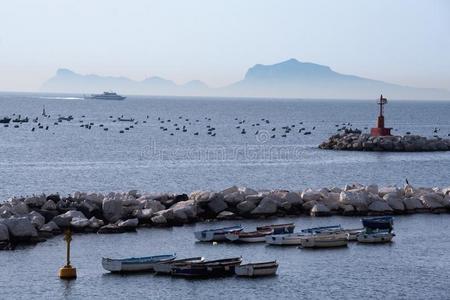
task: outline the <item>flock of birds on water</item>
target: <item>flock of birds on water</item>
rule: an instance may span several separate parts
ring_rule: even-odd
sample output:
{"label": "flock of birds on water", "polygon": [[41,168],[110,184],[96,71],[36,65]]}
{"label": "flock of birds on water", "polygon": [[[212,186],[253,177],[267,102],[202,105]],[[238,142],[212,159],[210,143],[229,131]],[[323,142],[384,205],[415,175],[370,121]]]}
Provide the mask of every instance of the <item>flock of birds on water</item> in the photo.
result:
{"label": "flock of birds on water", "polygon": [[[126,124],[117,131],[122,134],[133,129],[140,124],[145,124],[151,121],[148,114],[144,120],[139,121],[132,117],[127,118],[122,115],[118,117],[110,115],[107,122],[97,124],[91,121],[86,121],[86,115],[82,115],[77,121],[72,115],[68,116],[64,116],[58,115],[57,118],[52,120],[50,115],[47,115],[44,110],[41,117],[32,118],[30,123],[30,117],[23,118],[19,115],[13,114],[12,120],[13,126],[6,122],[3,127],[9,127],[18,128],[24,124],[33,123],[30,130],[33,132],[39,130],[49,130],[51,126],[57,126],[64,122],[79,123],[79,127],[90,130],[97,127],[105,131],[111,130],[106,125],[113,123]],[[292,133],[303,135],[312,135],[318,127],[318,124],[307,128],[302,121],[295,124],[291,124],[277,127],[272,125],[271,120],[262,117],[259,121],[251,123],[244,119],[240,119],[236,117],[233,125],[238,133],[242,135],[252,134],[257,136],[262,134],[267,138],[274,139],[278,137],[285,138]],[[193,119],[183,116],[179,116],[173,119],[158,117],[155,121],[159,126],[159,130],[172,136],[178,133],[183,134],[191,134],[197,137],[201,133],[211,137],[215,137],[217,133],[216,127],[212,125],[212,120],[209,116],[202,119]],[[336,132],[340,132],[357,129],[349,122],[344,123],[335,124]],[[438,138],[438,134],[442,129],[435,127],[433,130],[434,137]],[[405,135],[412,134],[408,130]],[[203,126],[203,131],[198,128]],[[368,131],[368,126],[363,129]],[[113,129],[117,130],[117,126]]]}

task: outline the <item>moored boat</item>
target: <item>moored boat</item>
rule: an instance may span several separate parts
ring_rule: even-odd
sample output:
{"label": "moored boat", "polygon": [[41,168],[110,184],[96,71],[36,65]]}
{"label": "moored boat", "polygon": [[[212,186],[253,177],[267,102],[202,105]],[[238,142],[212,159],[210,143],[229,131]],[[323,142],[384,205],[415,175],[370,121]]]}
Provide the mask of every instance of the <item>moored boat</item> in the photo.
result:
{"label": "moored boat", "polygon": [[156,263],[153,267],[154,271],[158,274],[171,274],[174,267],[184,265],[190,263],[199,263],[205,261],[204,257],[190,257],[192,258],[179,259],[168,261],[164,261]]}
{"label": "moored boat", "polygon": [[154,264],[166,261],[170,261],[176,258],[175,253],[170,255],[163,255],[144,257],[117,259],[106,258],[102,258],[102,265],[104,269],[113,272],[134,272],[153,271]]}
{"label": "moored boat", "polygon": [[347,235],[347,239],[350,241],[355,241],[357,240],[357,236],[361,233],[364,232],[364,228],[361,228],[357,229],[345,229],[344,231]]}
{"label": "moored boat", "polygon": [[200,241],[222,241],[227,240],[225,236],[228,233],[236,232],[241,231],[243,230],[242,226],[239,225],[237,226],[226,227],[222,228],[210,229],[199,231],[194,232],[195,237]]}
{"label": "moored boat", "polygon": [[300,239],[300,248],[325,248],[340,247],[347,246],[348,241],[347,237],[345,233],[341,233],[333,235],[315,235],[305,236]]}
{"label": "moored boat", "polygon": [[366,231],[362,233],[360,233],[357,237],[357,241],[360,243],[388,243],[392,241],[392,240],[395,235],[396,234],[387,230],[380,230],[378,231]]}
{"label": "moored boat", "polygon": [[250,243],[265,242],[265,237],[273,233],[272,229],[268,228],[268,229],[249,232],[240,231],[236,231],[228,233],[225,234],[226,239],[233,242]]}
{"label": "moored boat", "polygon": [[264,231],[270,229],[272,230],[272,234],[280,234],[293,233],[293,232],[295,228],[295,224],[293,223],[289,223],[285,224],[276,224],[260,226],[256,228],[258,232],[259,231]]}
{"label": "moored boat", "polygon": [[275,275],[278,268],[278,263],[275,261],[269,261],[271,262],[250,263],[246,264],[242,264],[235,267],[235,274],[238,276],[246,276],[250,277]]}
{"label": "moored boat", "polygon": [[71,116],[65,117],[64,116],[58,117],[58,121],[60,122],[63,121],[69,121],[73,120],[73,116],[69,115]]}
{"label": "moored boat", "polygon": [[4,117],[0,119],[0,123],[6,124],[10,123],[11,119],[12,118],[6,117]]}
{"label": "moored boat", "polygon": [[233,258],[222,259],[216,260],[206,261],[198,263],[188,263],[180,265],[174,266],[171,274],[175,276],[190,277],[212,277],[232,275],[235,273],[235,267],[242,262],[242,257],[235,257]]}
{"label": "moored boat", "polygon": [[296,232],[288,234],[269,235],[265,237],[265,243],[272,245],[284,245],[288,246],[301,245],[301,239],[306,236],[317,235],[335,235],[344,231],[340,225],[334,225],[332,226],[327,226],[310,228],[301,230],[300,232]]}
{"label": "moored boat", "polygon": [[29,118],[27,117],[25,118],[21,118],[20,114],[17,118],[12,120],[12,122],[19,123],[25,123],[29,122]]}
{"label": "moored boat", "polygon": [[126,118],[120,117],[119,116],[118,121],[127,122],[132,122],[136,119],[132,118]]}
{"label": "moored boat", "polygon": [[392,230],[393,228],[393,217],[389,216],[385,216],[381,217],[378,217],[364,218],[361,220],[363,225],[363,227],[371,229],[381,229]]}

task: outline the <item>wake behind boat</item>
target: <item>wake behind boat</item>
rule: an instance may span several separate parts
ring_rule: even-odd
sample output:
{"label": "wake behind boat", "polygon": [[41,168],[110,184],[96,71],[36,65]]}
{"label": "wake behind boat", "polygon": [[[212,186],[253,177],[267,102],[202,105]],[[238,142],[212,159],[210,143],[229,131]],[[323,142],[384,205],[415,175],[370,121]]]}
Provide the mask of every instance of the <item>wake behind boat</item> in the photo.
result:
{"label": "wake behind boat", "polygon": [[96,94],[86,95],[85,94],[84,99],[91,99],[108,100],[123,100],[127,98],[124,96],[118,95],[117,93],[113,92],[103,92],[103,94]]}
{"label": "wake behind boat", "polygon": [[134,272],[153,271],[154,266],[158,263],[170,261],[176,258],[176,254],[172,254],[168,255],[163,255],[144,257],[117,259],[106,258],[102,258],[102,265],[105,270],[112,272]]}

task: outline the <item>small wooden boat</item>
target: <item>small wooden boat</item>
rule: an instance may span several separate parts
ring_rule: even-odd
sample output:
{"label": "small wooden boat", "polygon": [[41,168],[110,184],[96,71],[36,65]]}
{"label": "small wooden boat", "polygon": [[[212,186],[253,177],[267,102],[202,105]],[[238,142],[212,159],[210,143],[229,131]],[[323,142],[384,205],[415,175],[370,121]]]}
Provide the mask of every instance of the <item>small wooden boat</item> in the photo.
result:
{"label": "small wooden boat", "polygon": [[226,239],[233,242],[250,243],[265,242],[265,237],[273,233],[272,229],[268,228],[268,229],[249,232],[240,231],[236,231],[225,234]]}
{"label": "small wooden boat", "polygon": [[214,277],[231,275],[235,274],[235,267],[239,265],[242,261],[242,257],[234,257],[236,258],[231,258],[200,262],[201,263],[188,263],[181,265],[174,266],[172,270],[172,276],[193,277]]}
{"label": "small wooden boat", "polygon": [[192,258],[179,259],[168,261],[164,261],[156,263],[153,267],[154,271],[158,274],[171,274],[174,267],[187,264],[188,263],[197,263],[204,262],[204,257],[190,257]]}
{"label": "small wooden boat", "polygon": [[153,271],[154,264],[164,261],[170,261],[176,258],[175,253],[170,255],[162,255],[145,257],[118,259],[102,258],[102,265],[104,269],[113,272],[134,272]]}
{"label": "small wooden boat", "polygon": [[242,226],[238,226],[226,227],[222,228],[210,229],[199,231],[194,232],[195,237],[200,241],[222,241],[227,240],[225,236],[228,233],[236,232],[241,231],[243,230]]}
{"label": "small wooden boat", "polygon": [[343,231],[347,234],[347,239],[350,241],[355,241],[357,240],[357,236],[361,233],[364,232],[364,228],[359,228],[361,229],[347,229]]}
{"label": "small wooden boat", "polygon": [[293,233],[293,232],[295,228],[295,224],[293,223],[288,223],[286,224],[278,224],[268,225],[257,227],[257,231],[264,231],[270,229],[273,231],[272,234],[282,234]]}
{"label": "small wooden boat", "polygon": [[395,235],[393,232],[386,230],[382,230],[380,231],[371,231],[373,232],[367,231],[360,233],[357,237],[357,241],[360,243],[390,243]]}
{"label": "small wooden boat", "polygon": [[360,221],[362,221],[363,227],[373,229],[383,229],[392,230],[393,226],[393,217],[389,216],[383,216],[385,217],[380,217],[364,218]]}
{"label": "small wooden boat", "polygon": [[119,117],[118,120],[124,122],[134,122],[134,118],[127,118]]}
{"label": "small wooden boat", "polygon": [[6,124],[10,123],[11,119],[12,118],[6,117],[4,117],[0,119],[0,123]]}
{"label": "small wooden boat", "polygon": [[271,261],[269,262],[252,263],[246,264],[242,264],[235,267],[235,274],[238,276],[246,276],[250,277],[275,275],[278,267],[278,263],[275,261]]}
{"label": "small wooden boat", "polygon": [[12,122],[19,123],[25,123],[29,122],[29,118],[28,117],[24,118],[23,120],[19,114],[18,118],[17,118],[13,120],[12,121]]}
{"label": "small wooden boat", "polygon": [[343,233],[332,235],[317,235],[305,236],[300,239],[301,242],[300,245],[301,248],[323,248],[340,247],[347,246],[348,242],[347,236]]}
{"label": "small wooden boat", "polygon": [[272,245],[286,245],[288,246],[301,245],[301,239],[306,236],[317,235],[335,235],[344,231],[340,225],[334,225],[332,226],[327,226],[304,229],[299,232],[287,234],[270,235],[265,237],[265,243]]}
{"label": "small wooden boat", "polygon": [[69,115],[71,116],[65,117],[58,117],[58,120],[59,122],[64,121],[69,121],[73,120],[73,116]]}

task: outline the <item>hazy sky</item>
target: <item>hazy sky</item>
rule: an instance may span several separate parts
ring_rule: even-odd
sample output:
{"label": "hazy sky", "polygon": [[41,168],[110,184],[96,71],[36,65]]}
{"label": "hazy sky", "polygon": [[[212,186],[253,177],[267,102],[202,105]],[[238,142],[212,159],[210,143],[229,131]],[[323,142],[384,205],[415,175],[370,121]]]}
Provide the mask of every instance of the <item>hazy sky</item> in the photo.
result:
{"label": "hazy sky", "polygon": [[291,58],[328,65],[339,72],[413,86],[450,88],[450,0],[347,1],[227,0],[180,1],[121,0],[3,0],[0,6],[0,90],[37,90],[44,81],[53,75],[57,68],[65,67],[82,74],[93,73],[104,75],[125,76],[137,80],[156,75],[182,83],[192,79],[199,79],[212,86],[222,86],[241,79],[248,68],[257,63],[270,64]]}

